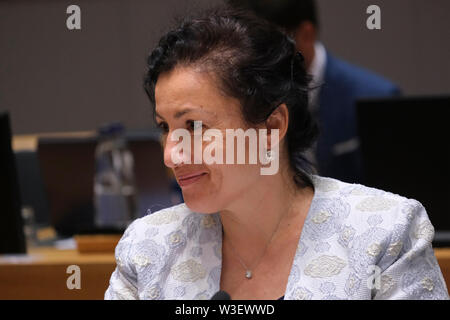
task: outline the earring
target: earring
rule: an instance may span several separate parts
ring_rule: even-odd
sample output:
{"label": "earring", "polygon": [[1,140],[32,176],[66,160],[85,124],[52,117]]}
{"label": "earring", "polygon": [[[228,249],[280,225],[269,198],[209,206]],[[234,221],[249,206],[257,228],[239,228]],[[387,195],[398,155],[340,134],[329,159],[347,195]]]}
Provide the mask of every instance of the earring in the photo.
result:
{"label": "earring", "polygon": [[273,160],[273,152],[271,150],[267,150],[266,153],[266,159],[269,161],[267,162],[272,162]]}

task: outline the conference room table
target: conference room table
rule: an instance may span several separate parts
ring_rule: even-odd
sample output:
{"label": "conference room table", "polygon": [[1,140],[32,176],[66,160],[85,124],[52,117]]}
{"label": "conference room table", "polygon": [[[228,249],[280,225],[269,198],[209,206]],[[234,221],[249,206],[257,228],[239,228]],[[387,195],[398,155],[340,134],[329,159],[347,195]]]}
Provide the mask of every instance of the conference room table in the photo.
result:
{"label": "conference room table", "polygon": [[[76,249],[58,249],[51,247],[40,247],[31,249],[27,255],[0,255],[0,299],[56,299],[60,300],[81,299],[95,300],[103,299],[106,288],[107,289],[110,277],[116,266],[114,252],[99,252],[81,253]],[[435,248],[435,253],[448,287],[450,287],[450,248]],[[78,266],[80,271],[80,288],[69,289],[68,282],[72,283],[70,277],[74,274],[69,267],[74,265]]]}
{"label": "conference room table", "polygon": [[79,299],[95,300],[102,299],[108,286],[110,277],[116,266],[114,254],[114,248],[120,237],[116,237],[112,240],[107,236],[99,236],[108,240],[98,241],[95,250],[75,248],[65,249],[52,246],[29,247],[27,254],[16,254],[0,255],[0,299],[62,299],[66,300]]}

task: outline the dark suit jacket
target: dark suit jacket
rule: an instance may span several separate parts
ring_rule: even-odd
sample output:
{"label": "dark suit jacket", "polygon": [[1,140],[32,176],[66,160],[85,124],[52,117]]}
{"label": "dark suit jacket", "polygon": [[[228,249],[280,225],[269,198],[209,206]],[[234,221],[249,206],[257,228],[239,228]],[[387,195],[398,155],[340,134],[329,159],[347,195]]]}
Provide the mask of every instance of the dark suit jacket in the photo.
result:
{"label": "dark suit jacket", "polygon": [[365,69],[350,64],[334,57],[327,51],[327,59],[323,85],[320,90],[319,105],[316,116],[319,122],[320,134],[317,144],[316,155],[319,175],[336,178],[348,182],[356,182],[363,183],[362,165],[357,130],[356,108],[355,101],[361,98],[382,97],[397,95],[401,94],[399,88],[388,80]]}

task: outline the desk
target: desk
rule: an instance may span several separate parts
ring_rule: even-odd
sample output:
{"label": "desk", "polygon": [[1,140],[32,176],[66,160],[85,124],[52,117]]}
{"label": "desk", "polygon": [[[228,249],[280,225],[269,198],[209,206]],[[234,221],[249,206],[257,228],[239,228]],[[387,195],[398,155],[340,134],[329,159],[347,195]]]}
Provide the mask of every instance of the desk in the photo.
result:
{"label": "desk", "polygon": [[434,251],[439,264],[445,280],[446,281],[447,289],[450,290],[450,248],[435,248]]}
{"label": "desk", "polygon": [[[110,277],[115,268],[115,261],[113,253],[91,254],[81,254],[74,250],[58,250],[50,248],[31,249],[30,254],[26,255],[11,257],[0,256],[0,299],[103,299],[104,293],[108,286]],[[450,289],[450,248],[436,248],[435,252],[448,287]],[[66,285],[67,278],[71,275],[66,273],[67,267],[74,264],[81,268],[81,289],[75,289],[69,290]]]}
{"label": "desk", "polygon": [[[59,250],[52,248],[36,248],[30,250],[29,254],[25,255],[4,256],[0,256],[0,299],[103,299],[104,295],[109,283],[109,279],[116,266],[113,253],[97,253],[81,254],[76,250]],[[71,274],[67,272],[67,267],[71,265],[79,265],[81,273],[81,289],[75,289],[69,290],[66,283]]]}

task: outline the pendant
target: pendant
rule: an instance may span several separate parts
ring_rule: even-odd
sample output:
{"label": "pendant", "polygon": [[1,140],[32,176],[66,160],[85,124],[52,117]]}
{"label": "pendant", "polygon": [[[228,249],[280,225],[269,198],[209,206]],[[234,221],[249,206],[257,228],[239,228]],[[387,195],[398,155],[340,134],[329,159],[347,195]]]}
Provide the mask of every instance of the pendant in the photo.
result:
{"label": "pendant", "polygon": [[252,277],[252,271],[251,270],[247,270],[245,274],[245,276],[247,279],[251,279]]}

